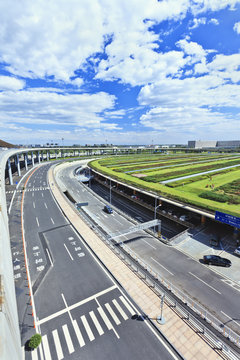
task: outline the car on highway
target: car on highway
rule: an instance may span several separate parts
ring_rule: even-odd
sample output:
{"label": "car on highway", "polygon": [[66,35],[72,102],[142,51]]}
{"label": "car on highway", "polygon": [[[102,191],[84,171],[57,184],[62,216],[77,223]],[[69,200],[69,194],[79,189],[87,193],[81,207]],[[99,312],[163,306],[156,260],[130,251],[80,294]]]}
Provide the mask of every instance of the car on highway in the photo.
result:
{"label": "car on highway", "polygon": [[109,214],[113,213],[113,212],[112,208],[108,205],[105,205],[103,210],[107,213]]}
{"label": "car on highway", "polygon": [[203,257],[203,261],[205,264],[212,265],[222,266],[229,267],[231,266],[231,261],[228,259],[215,255],[204,255]]}
{"label": "car on highway", "polygon": [[234,254],[238,256],[240,256],[240,246],[238,247],[234,250]]}

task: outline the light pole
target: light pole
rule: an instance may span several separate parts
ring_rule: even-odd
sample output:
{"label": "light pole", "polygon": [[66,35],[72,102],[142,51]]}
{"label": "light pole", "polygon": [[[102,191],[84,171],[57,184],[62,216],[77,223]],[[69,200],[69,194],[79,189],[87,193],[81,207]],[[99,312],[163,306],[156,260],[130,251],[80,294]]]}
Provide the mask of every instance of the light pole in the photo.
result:
{"label": "light pole", "polygon": [[163,325],[164,323],[165,325],[165,320],[163,316],[163,307],[165,295],[164,293],[161,297],[160,307],[161,309],[161,315],[157,317],[157,321],[158,323]]}
{"label": "light pole", "polygon": [[[154,220],[156,220],[157,207],[158,208],[162,206],[162,204],[158,204],[160,205],[156,206],[156,201],[157,200],[155,197],[155,205],[154,216]],[[161,234],[161,221],[160,224],[158,226],[158,233]],[[155,230],[156,233],[156,226],[154,230]]]}
{"label": "light pole", "polygon": [[110,198],[109,201],[111,205],[111,178],[110,180]]}

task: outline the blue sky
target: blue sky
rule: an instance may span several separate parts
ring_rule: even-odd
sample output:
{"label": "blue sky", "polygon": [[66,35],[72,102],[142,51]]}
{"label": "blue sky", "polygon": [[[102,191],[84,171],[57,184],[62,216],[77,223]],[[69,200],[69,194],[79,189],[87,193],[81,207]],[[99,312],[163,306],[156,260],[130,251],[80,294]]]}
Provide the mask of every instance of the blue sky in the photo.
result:
{"label": "blue sky", "polygon": [[186,144],[188,140],[240,140],[240,0],[80,0],[34,0],[11,0],[0,4],[0,139],[17,144],[44,144],[51,142],[67,145],[76,144]]}

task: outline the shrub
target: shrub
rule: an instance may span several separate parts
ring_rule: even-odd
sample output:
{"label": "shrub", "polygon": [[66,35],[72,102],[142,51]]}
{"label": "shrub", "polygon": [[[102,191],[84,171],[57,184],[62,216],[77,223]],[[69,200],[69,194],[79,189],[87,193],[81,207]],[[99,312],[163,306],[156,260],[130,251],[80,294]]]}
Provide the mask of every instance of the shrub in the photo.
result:
{"label": "shrub", "polygon": [[237,204],[235,205],[240,204],[240,197],[236,196],[230,196],[229,199],[229,204]]}
{"label": "shrub", "polygon": [[30,338],[29,343],[29,347],[33,349],[35,349],[40,345],[42,338],[40,334],[37,333],[35,334]]}
{"label": "shrub", "polygon": [[199,197],[207,199],[212,200],[219,202],[223,202],[222,203],[229,201],[229,196],[210,191],[206,191],[199,194]]}

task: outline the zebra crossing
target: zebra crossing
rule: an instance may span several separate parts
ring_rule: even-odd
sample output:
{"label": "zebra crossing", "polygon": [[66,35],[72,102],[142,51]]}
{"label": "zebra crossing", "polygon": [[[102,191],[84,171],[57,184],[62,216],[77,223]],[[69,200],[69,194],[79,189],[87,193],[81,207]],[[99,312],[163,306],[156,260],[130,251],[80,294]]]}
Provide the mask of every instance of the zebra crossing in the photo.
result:
{"label": "zebra crossing", "polygon": [[[49,190],[50,188],[45,186],[43,187],[39,187],[33,188],[35,187],[31,188],[26,188],[24,191],[27,192],[38,191]],[[16,190],[6,191],[6,194],[13,194],[14,192],[18,193],[22,193],[23,191],[22,189],[18,189],[20,190]]]}
{"label": "zebra crossing", "polygon": [[[75,320],[71,319],[71,324],[63,324],[60,328],[52,330],[50,333],[42,335],[42,342],[38,349],[31,352],[31,360],[62,360],[65,356],[69,356],[80,348],[85,346],[89,343],[93,342],[98,337],[103,335],[112,329],[119,340],[120,337],[115,329],[115,328],[137,313],[122,295],[117,298],[111,300],[103,305],[99,305],[95,311],[91,311]],[[24,348],[23,349],[23,360],[25,359]],[[41,353],[44,353],[44,359]]]}

